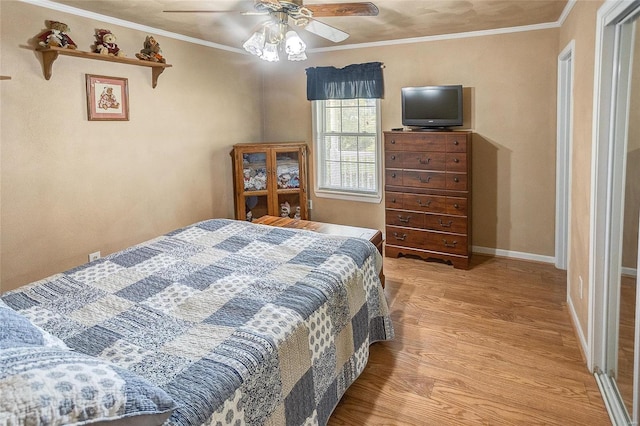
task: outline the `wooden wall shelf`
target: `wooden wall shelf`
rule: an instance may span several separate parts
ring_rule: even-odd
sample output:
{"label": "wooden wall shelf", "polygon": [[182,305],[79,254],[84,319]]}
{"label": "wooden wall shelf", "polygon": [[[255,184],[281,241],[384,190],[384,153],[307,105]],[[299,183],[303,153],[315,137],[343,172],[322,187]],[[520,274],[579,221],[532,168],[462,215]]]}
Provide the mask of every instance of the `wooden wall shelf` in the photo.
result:
{"label": "wooden wall shelf", "polygon": [[44,73],[45,80],[50,80],[52,73],[52,66],[59,55],[73,56],[88,59],[99,60],[139,66],[150,67],[152,71],[152,87],[156,88],[158,76],[163,72],[165,68],[172,67],[172,65],[163,63],[153,62],[136,59],[111,56],[90,52],[81,51],[73,49],[54,47],[48,47],[44,48],[37,48],[36,50],[42,53],[43,57]]}

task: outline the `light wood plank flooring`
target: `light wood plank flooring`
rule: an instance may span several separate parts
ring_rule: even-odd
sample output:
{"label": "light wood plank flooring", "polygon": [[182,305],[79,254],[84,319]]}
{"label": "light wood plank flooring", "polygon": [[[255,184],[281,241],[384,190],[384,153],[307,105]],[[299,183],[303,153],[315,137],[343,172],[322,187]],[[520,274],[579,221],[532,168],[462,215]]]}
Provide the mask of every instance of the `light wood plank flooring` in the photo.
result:
{"label": "light wood plank flooring", "polygon": [[395,341],[375,343],[370,348],[370,360],[364,372],[348,390],[330,419],[329,425],[609,425],[609,419],[594,378],[586,369],[566,305],[566,281],[563,273],[551,265],[474,255],[471,269],[463,272],[441,264],[406,258],[384,258],[387,294],[396,334]]}

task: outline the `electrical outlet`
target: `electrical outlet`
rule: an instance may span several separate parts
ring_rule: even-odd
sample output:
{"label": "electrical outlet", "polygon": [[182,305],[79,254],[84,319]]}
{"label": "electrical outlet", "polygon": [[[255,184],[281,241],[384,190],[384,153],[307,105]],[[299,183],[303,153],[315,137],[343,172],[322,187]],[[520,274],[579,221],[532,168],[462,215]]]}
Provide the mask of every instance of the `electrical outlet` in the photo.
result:
{"label": "electrical outlet", "polygon": [[582,276],[579,276],[579,289],[580,299],[583,299],[583,280]]}
{"label": "electrical outlet", "polygon": [[91,253],[88,256],[89,262],[95,261],[101,257],[101,255],[100,251],[95,252]]}
{"label": "electrical outlet", "polygon": [[308,209],[311,210],[313,209],[313,203],[311,199],[309,199],[308,202]]}

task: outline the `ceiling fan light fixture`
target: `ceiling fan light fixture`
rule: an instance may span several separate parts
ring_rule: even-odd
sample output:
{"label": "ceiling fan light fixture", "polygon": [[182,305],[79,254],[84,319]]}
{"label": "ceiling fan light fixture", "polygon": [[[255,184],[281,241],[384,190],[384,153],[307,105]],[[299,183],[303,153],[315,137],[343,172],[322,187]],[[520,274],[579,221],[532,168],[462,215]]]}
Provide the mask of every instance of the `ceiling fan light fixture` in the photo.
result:
{"label": "ceiling fan light fixture", "polygon": [[265,43],[264,48],[260,57],[262,59],[271,62],[278,62],[280,58],[278,52],[278,44],[274,43]]}
{"label": "ceiling fan light fixture", "polygon": [[243,48],[248,52],[252,54],[257,56],[261,56],[265,45],[265,33],[263,29],[262,31],[258,31],[254,32],[248,40],[243,44]]}
{"label": "ceiling fan light fixture", "polygon": [[290,30],[286,33],[285,42],[285,51],[289,56],[294,55],[298,55],[305,52],[306,48],[306,44],[302,40],[295,31]]}
{"label": "ceiling fan light fixture", "polygon": [[288,60],[291,61],[303,61],[307,59],[306,53],[303,51],[298,54],[289,54],[288,56]]}

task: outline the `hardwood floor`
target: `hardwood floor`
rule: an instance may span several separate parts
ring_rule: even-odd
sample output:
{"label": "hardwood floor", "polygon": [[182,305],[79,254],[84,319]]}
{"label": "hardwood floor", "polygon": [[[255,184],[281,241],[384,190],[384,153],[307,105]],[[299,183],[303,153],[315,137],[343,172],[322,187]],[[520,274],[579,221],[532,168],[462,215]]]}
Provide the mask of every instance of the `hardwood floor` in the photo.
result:
{"label": "hardwood floor", "polygon": [[473,255],[471,270],[456,270],[449,266],[407,258],[384,258],[386,293],[395,327],[395,341],[374,343],[370,348],[370,358],[366,369],[345,394],[329,421],[329,425],[506,425],[514,424],[577,425],[611,425],[610,421],[593,375],[588,372],[578,345],[566,304],[566,283],[563,273],[551,265]]}

